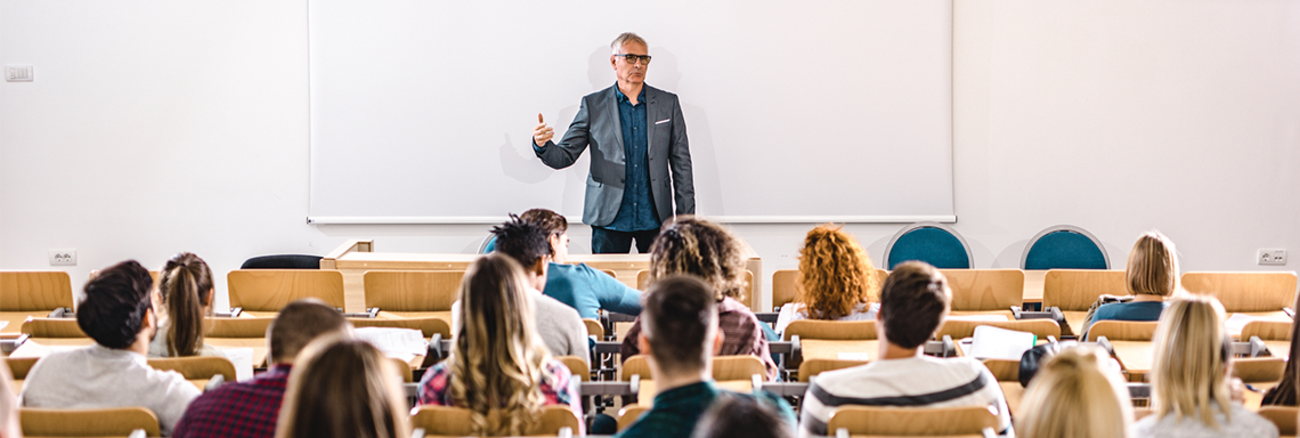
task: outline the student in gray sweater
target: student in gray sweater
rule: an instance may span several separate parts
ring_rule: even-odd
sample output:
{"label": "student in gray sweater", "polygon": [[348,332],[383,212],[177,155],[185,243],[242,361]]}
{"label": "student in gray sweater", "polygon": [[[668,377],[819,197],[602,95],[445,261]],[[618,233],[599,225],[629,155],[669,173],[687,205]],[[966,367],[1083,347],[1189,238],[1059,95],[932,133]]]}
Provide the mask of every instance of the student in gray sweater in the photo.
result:
{"label": "student in gray sweater", "polygon": [[29,372],[20,396],[21,406],[37,408],[86,409],[139,406],[152,410],[158,417],[162,434],[168,437],[192,400],[200,396],[200,391],[180,374],[173,371],[160,371],[149,366],[146,357],[151,339],[157,334],[157,320],[151,299],[152,279],[147,269],[133,260],[118,264],[103,271],[85,286],[85,298],[77,309],[76,317],[80,328],[96,341],[96,345],[50,354],[39,361]]}

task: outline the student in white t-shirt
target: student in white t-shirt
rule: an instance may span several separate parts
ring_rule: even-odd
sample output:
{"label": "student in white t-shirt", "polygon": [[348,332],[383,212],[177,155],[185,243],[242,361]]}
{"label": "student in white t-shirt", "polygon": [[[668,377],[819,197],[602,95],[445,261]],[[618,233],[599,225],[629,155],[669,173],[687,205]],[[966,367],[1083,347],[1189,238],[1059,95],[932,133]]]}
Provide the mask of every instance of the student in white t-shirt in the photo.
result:
{"label": "student in white t-shirt", "polygon": [[804,319],[851,321],[862,320],[874,320],[879,309],[877,301],[880,287],[870,257],[854,238],[839,227],[827,224],[819,226],[808,232],[799,254],[799,275],[797,281],[798,295],[795,301],[781,307],[775,330],[780,334],[792,321]]}
{"label": "student in white t-shirt", "polygon": [[148,365],[146,356],[151,340],[157,333],[157,320],[151,297],[152,279],[148,271],[136,261],[126,261],[105,270],[85,285],[85,298],[77,308],[76,316],[79,327],[96,341],[96,345],[51,354],[41,359],[29,372],[20,396],[22,406],[37,408],[82,409],[140,406],[151,410],[157,415],[163,436],[169,435],[191,402],[200,395],[200,391],[177,372],[156,370]]}
{"label": "student in white t-shirt", "polygon": [[934,358],[922,354],[925,343],[931,339],[949,311],[951,292],[944,276],[933,267],[921,262],[907,262],[897,266],[886,281],[881,293],[881,308],[877,318],[877,332],[880,338],[878,359],[861,366],[822,373],[815,377],[804,398],[799,433],[801,437],[828,435],[827,424],[832,413],[838,406],[851,405],[896,407],[900,408],[986,406],[998,416],[997,433],[1006,436],[1014,436],[1006,403],[997,381],[980,361],[969,357],[949,358]]}

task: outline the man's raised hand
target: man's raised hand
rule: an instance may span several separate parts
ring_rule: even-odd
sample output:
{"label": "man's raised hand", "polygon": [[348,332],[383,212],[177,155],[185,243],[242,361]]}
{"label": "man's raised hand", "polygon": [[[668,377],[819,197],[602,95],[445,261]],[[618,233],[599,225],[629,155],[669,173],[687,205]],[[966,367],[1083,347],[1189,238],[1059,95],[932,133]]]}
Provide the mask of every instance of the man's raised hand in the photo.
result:
{"label": "man's raised hand", "polygon": [[546,143],[552,139],[554,135],[553,129],[547,126],[544,121],[541,112],[538,115],[538,123],[534,130],[534,144],[539,147],[546,145]]}

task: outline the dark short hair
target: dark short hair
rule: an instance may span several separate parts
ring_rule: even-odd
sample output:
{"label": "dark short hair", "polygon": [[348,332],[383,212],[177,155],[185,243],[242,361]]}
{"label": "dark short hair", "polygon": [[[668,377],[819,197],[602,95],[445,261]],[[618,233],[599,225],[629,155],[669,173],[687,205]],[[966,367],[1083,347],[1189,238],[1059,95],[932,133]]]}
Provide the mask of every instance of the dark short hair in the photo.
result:
{"label": "dark short hair", "polygon": [[317,299],[309,298],[292,302],[282,309],[268,327],[267,332],[270,342],[270,353],[272,362],[281,363],[294,359],[303,348],[315,339],[323,335],[345,330],[350,324],[338,310]]}
{"label": "dark short hair", "polygon": [[490,231],[497,237],[495,251],[510,257],[520,264],[526,272],[530,272],[539,260],[551,254],[552,249],[549,242],[547,233],[539,226],[523,220],[517,215],[511,214],[509,221],[495,227]]}
{"label": "dark short hair", "polygon": [[743,394],[729,394],[724,392],[712,404],[696,425],[692,438],[793,438],[795,434],[792,429],[792,425],[787,422],[776,408],[763,402],[755,397]]}
{"label": "dark short hair", "polygon": [[912,261],[897,265],[886,280],[881,293],[881,306],[879,314],[888,342],[907,349],[916,348],[931,339],[948,312],[951,298],[951,294],[946,278],[931,265],[921,262]]}
{"label": "dark short hair", "polygon": [[78,324],[82,331],[102,346],[114,349],[126,349],[134,343],[143,327],[147,312],[152,308],[151,293],[154,281],[148,270],[134,260],[128,260],[103,270],[84,286],[85,297],[78,307],[76,314]]}
{"label": "dark short hair", "polygon": [[679,275],[664,278],[650,285],[645,295],[645,306],[640,316],[642,332],[648,339],[653,357],[659,368],[671,372],[685,372],[703,368],[711,358],[712,334],[716,333],[717,317],[715,294],[711,286],[694,276]]}

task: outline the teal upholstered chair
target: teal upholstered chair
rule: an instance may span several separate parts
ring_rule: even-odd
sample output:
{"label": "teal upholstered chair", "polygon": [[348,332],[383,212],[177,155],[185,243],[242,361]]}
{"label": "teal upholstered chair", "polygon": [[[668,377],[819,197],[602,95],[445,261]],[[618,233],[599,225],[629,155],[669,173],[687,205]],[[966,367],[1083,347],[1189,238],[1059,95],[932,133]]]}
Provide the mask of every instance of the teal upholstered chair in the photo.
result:
{"label": "teal upholstered chair", "polygon": [[898,264],[913,260],[923,261],[941,269],[970,269],[973,264],[973,258],[969,246],[955,230],[941,224],[930,222],[918,222],[902,229],[892,238],[883,256],[890,271]]}
{"label": "teal upholstered chair", "polygon": [[497,236],[493,234],[489,234],[484,240],[479,249],[478,254],[486,254],[494,251],[496,244]]}
{"label": "teal upholstered chair", "polygon": [[1097,238],[1081,228],[1068,225],[1058,225],[1046,229],[1038,233],[1028,244],[1022,257],[1021,268],[1027,270],[1068,269],[1109,269],[1110,263],[1101,243]]}

